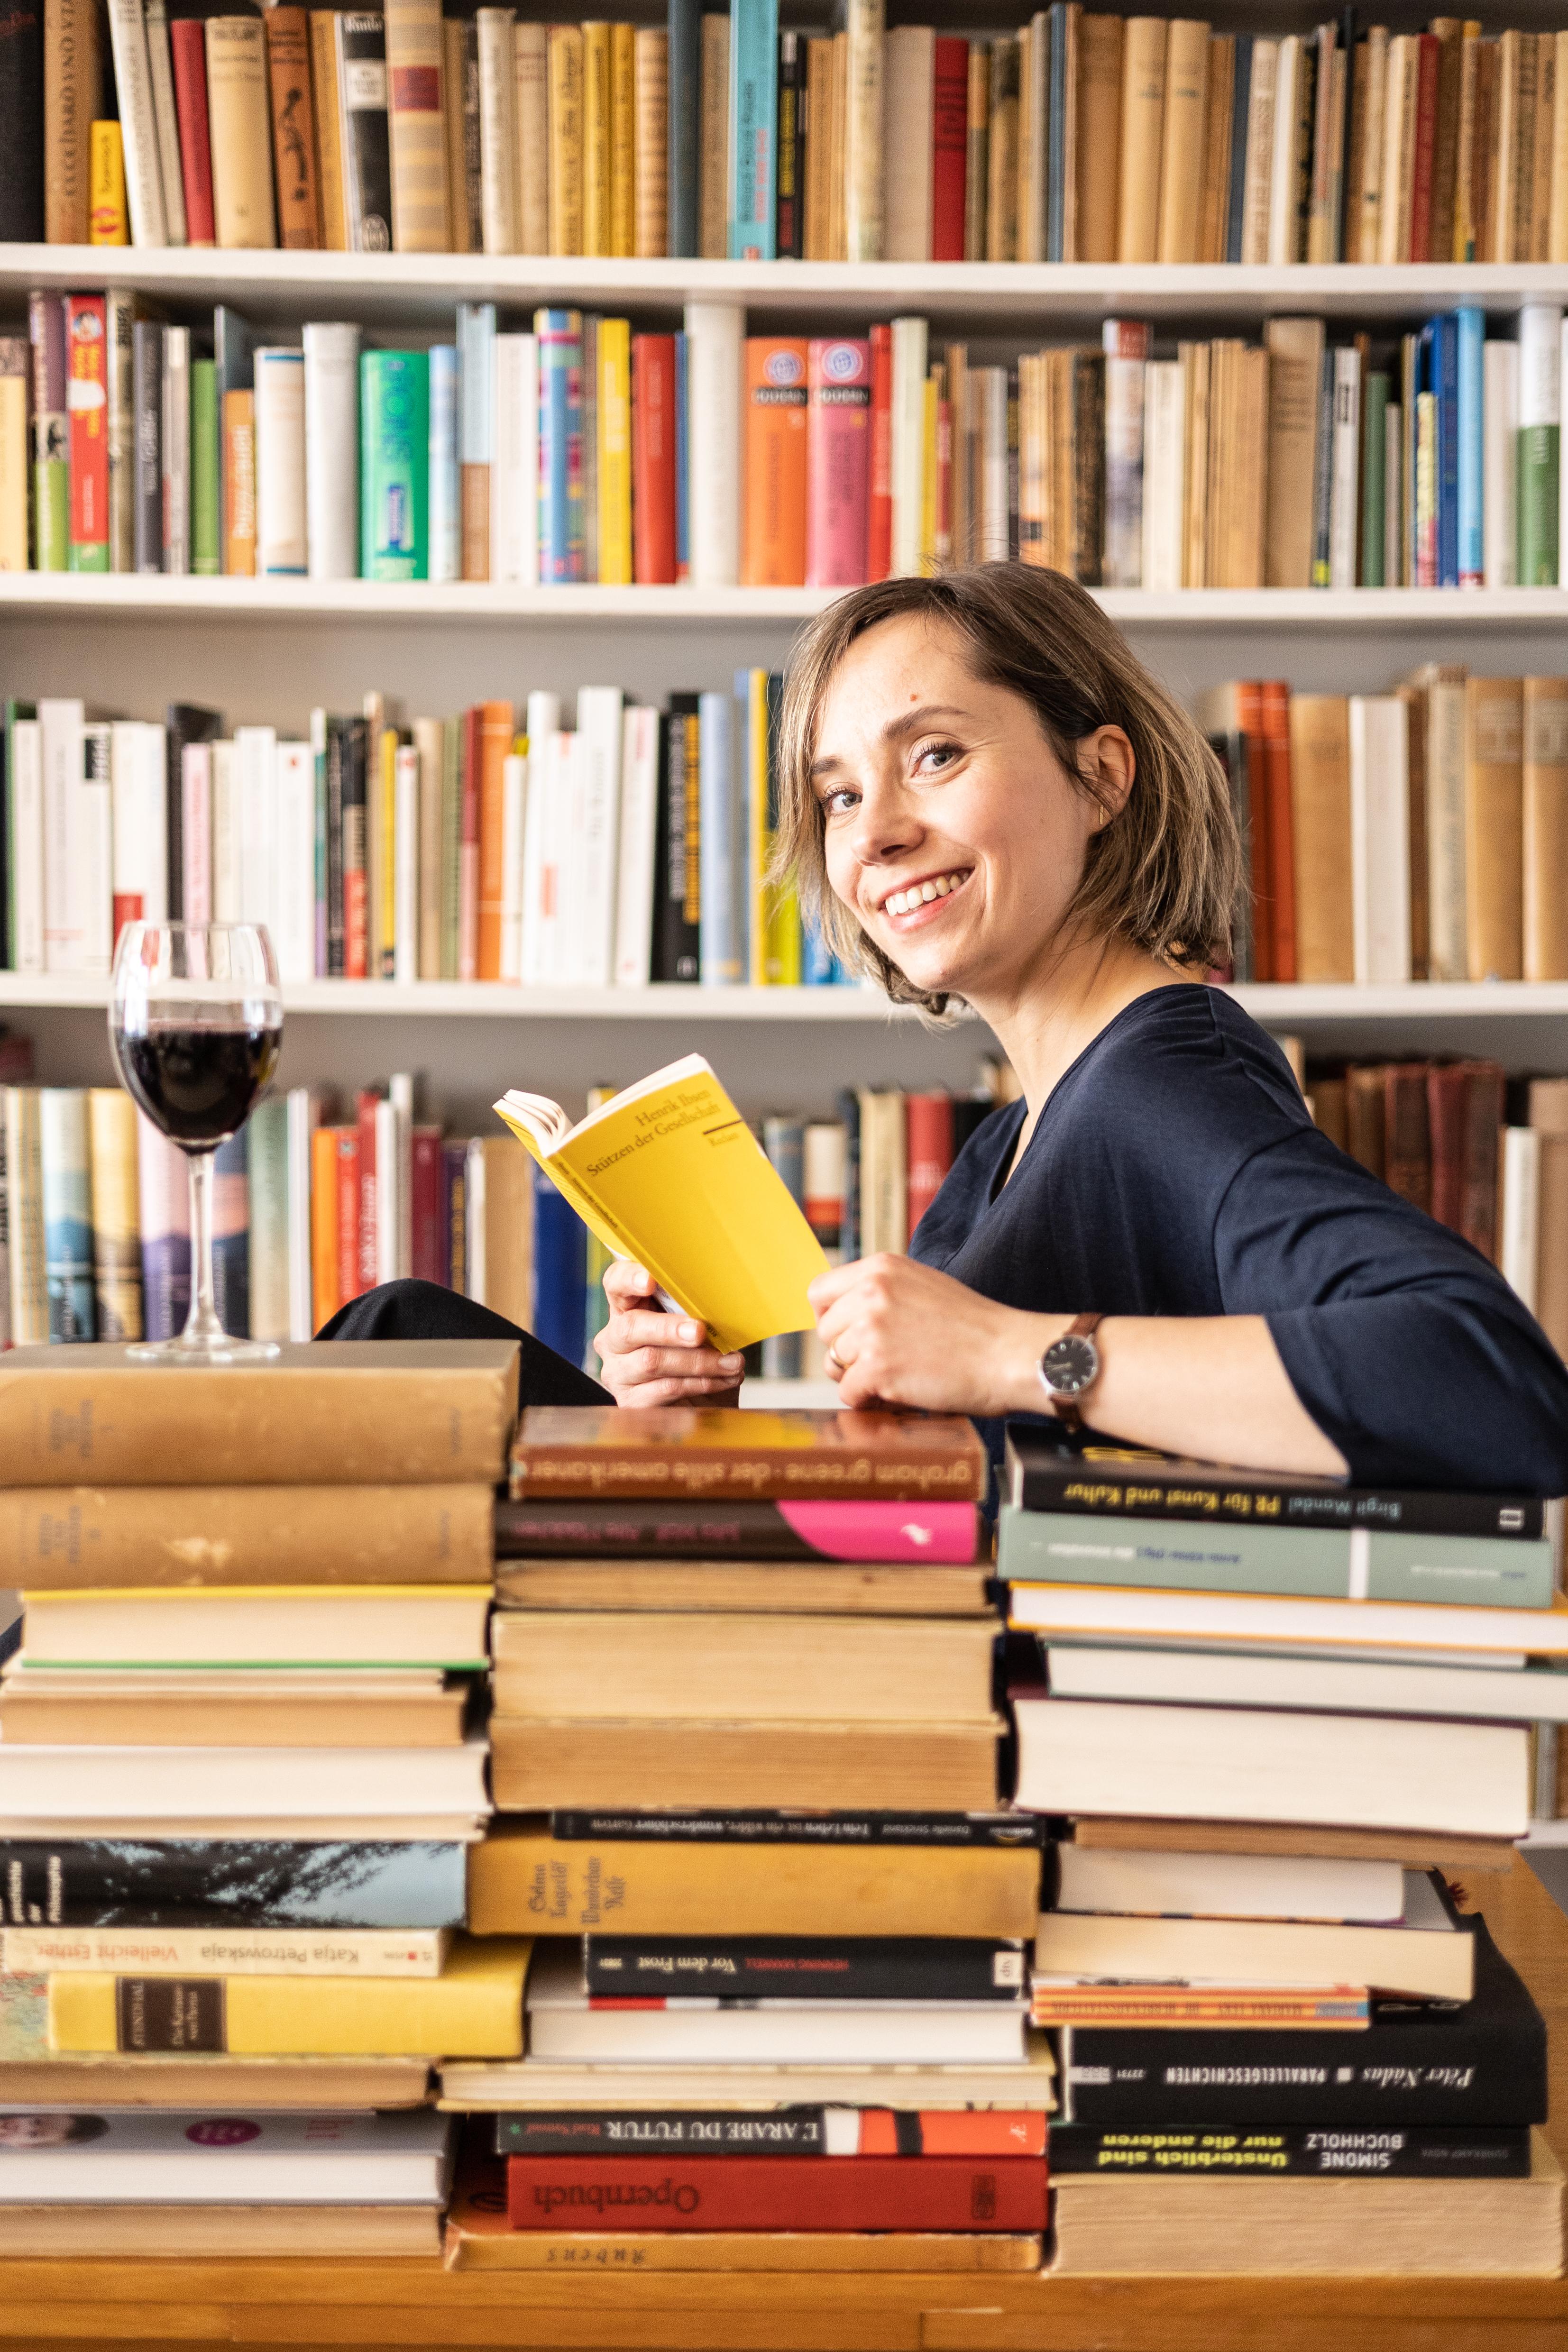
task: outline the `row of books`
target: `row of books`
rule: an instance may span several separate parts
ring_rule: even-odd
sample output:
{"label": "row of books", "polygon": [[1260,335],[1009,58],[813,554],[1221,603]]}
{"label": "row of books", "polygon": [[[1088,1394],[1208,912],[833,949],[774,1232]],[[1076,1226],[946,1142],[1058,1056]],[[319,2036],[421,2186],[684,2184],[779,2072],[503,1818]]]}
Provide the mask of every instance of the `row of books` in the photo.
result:
{"label": "row of books", "polygon": [[107,58],[89,16],[73,48],[60,28],[28,27],[6,69],[21,132],[0,215],[7,238],[178,246],[873,261],[1375,262],[1530,261],[1568,257],[1567,74],[1560,37],[1439,18],[1422,35],[1330,23],[1284,38],[1212,33],[1207,22],[1087,14],[1068,0],[1031,15],[1017,34],[968,40],[912,25],[888,30],[881,0],[853,0],[843,29],[818,37],[779,29],[777,0],[741,0],[726,13],[670,0],[668,25],[521,23],[497,6],[445,17],[436,0],[390,12],[279,11],[170,21],[161,0],[140,0],[111,16]]}
{"label": "row of books", "polygon": [[1234,934],[1234,976],[1240,980],[1396,983],[1412,981],[1543,980],[1568,977],[1568,942],[1560,878],[1568,865],[1568,678],[1477,677],[1459,665],[1426,663],[1387,695],[1298,693],[1281,680],[1228,682],[1199,698],[1199,714],[1226,770],[1247,856],[1248,882]]}

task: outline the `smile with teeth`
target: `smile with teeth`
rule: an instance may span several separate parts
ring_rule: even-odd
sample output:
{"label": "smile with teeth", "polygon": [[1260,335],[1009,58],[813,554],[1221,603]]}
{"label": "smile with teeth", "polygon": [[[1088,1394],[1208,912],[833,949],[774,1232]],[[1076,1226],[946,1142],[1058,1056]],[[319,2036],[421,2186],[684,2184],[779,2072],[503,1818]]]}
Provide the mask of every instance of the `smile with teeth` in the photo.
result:
{"label": "smile with teeth", "polygon": [[882,912],[896,917],[912,912],[921,905],[949,896],[968,879],[971,869],[962,869],[952,873],[932,877],[889,894],[882,903]]}

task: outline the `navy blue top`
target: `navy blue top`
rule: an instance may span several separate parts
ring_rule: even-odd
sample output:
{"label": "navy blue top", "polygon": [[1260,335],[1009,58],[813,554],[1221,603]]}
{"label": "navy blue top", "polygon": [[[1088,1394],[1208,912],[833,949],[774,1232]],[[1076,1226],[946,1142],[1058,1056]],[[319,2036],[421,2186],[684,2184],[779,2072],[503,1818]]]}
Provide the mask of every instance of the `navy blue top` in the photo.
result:
{"label": "navy blue top", "polygon": [[1152,991],[1117,1014],[1057,1083],[1012,1181],[1005,1181],[1026,1112],[1021,1101],[992,1115],[973,1135],[920,1224],[910,1253],[984,1295],[1025,1311],[1188,1317],[1263,1314],[1300,1402],[1346,1458],[1352,1481],[1558,1494],[1568,1492],[1568,1372],[1540,1328],[1497,1271],[1465,1241],[1398,1197],[1314,1128],[1282,1054],[1223,991],[1194,983]]}

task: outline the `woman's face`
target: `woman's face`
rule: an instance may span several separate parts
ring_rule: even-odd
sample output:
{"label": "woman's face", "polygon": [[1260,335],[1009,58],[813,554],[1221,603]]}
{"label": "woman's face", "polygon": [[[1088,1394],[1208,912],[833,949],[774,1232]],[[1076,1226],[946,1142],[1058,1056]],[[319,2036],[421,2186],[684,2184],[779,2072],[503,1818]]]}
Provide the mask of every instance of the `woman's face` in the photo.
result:
{"label": "woman's face", "polygon": [[0,2149],[20,2149],[63,2145],[68,2140],[75,2117],[65,2114],[33,2113],[0,2115]]}
{"label": "woman's face", "polygon": [[[1057,935],[1081,880],[1087,844],[1104,818],[1095,801],[1070,780],[1047,745],[1031,706],[1013,690],[977,680],[966,665],[961,639],[943,625],[911,616],[883,623],[855,642],[829,684],[820,715],[812,781],[825,811],[825,852],[829,885],[873,940],[919,989],[956,993],[978,1003],[1011,1000]],[[1131,748],[1118,730],[1105,730],[1092,740],[1106,788],[1118,799],[1131,782]],[[1125,777],[1105,773],[1108,748],[1113,771],[1120,761],[1125,748]]]}

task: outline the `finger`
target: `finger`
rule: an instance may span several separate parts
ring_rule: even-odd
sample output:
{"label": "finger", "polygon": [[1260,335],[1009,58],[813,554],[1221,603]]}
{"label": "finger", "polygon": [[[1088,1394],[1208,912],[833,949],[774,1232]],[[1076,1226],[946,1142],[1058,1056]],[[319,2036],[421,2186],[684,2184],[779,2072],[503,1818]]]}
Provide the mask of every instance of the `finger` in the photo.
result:
{"label": "finger", "polygon": [[638,1409],[683,1404],[721,1405],[738,1396],[739,1385],[733,1379],[719,1382],[671,1378],[637,1385],[624,1391],[618,1400],[623,1406]]}
{"label": "finger", "polygon": [[690,1351],[649,1346],[626,1352],[619,1358],[623,1377],[642,1383],[668,1378],[694,1380],[734,1385],[743,1374],[743,1360],[740,1356],[723,1357],[711,1350]]}
{"label": "finger", "polygon": [[825,1308],[855,1286],[864,1276],[867,1261],[857,1259],[829,1269],[814,1279],[807,1288],[807,1297],[819,1318]]}
{"label": "finger", "polygon": [[603,1279],[603,1287],[613,1307],[622,1310],[635,1304],[651,1300],[656,1293],[657,1286],[646,1268],[632,1260],[614,1259],[606,1268]]}
{"label": "finger", "polygon": [[676,1347],[697,1352],[704,1351],[706,1330],[701,1322],[672,1317],[657,1310],[639,1309],[616,1313],[605,1328],[615,1335],[611,1343],[619,1352],[644,1346]]}

